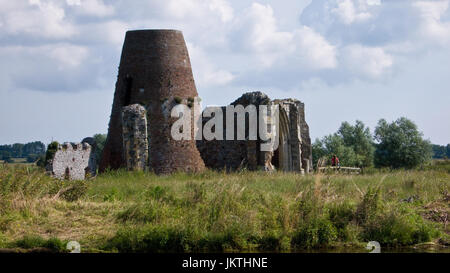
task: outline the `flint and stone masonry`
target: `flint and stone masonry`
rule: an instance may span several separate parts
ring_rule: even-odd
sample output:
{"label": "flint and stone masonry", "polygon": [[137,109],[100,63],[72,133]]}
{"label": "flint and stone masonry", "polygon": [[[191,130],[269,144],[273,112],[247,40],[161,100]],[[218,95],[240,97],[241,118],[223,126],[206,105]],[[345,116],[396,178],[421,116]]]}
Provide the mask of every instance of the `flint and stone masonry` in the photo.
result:
{"label": "flint and stone masonry", "polygon": [[[263,143],[259,137],[255,140],[248,140],[248,116],[246,119],[246,140],[214,140],[210,141],[204,140],[197,141],[197,146],[207,167],[220,170],[225,169],[230,171],[245,168],[251,170],[262,170],[271,171],[276,170],[290,172],[288,171],[307,173],[311,172],[312,161],[311,142],[309,134],[309,128],[305,121],[304,104],[297,100],[293,99],[272,100],[264,93],[258,91],[246,93],[236,100],[230,105],[241,105],[245,107],[250,104],[255,105],[258,109],[260,105],[273,105],[277,104],[279,107],[279,148],[272,152],[266,151],[261,151],[260,146]],[[222,124],[226,124],[226,107],[222,107],[224,120]],[[210,118],[203,117],[202,123],[205,124]],[[225,136],[228,129],[224,127],[223,136]],[[237,119],[235,115],[235,131]]]}
{"label": "flint and stone masonry", "polygon": [[145,108],[137,103],[132,105],[123,107],[122,111],[123,139],[123,147],[128,170],[146,170],[148,163],[148,145],[147,122],[147,112]]}
{"label": "flint and stone masonry", "polygon": [[[226,133],[230,128],[223,128],[224,140],[194,140],[194,111],[191,111],[191,140],[174,140],[171,135],[171,127],[177,119],[171,117],[172,108],[180,103],[190,107],[198,95],[193,78],[189,56],[182,33],[175,30],[137,30],[127,32],[122,52],[109,126],[108,134],[99,170],[126,168],[133,170],[149,170],[161,175],[178,171],[200,172],[205,168],[235,170],[242,168],[252,170],[309,172],[312,168],[311,143],[308,126],[305,120],[304,104],[294,99],[271,100],[266,94],[259,92],[245,93],[230,105],[254,105],[258,108],[262,105],[279,105],[280,122],[279,147],[276,151],[261,151],[260,147],[263,142],[259,137],[255,140],[250,140],[248,136],[248,116],[246,120],[246,140],[225,140]],[[226,107],[221,107],[224,114],[224,125],[226,125]],[[210,119],[202,117],[203,125]],[[235,130],[237,118],[234,123]]]}
{"label": "flint and stone masonry", "polygon": [[178,171],[189,171],[194,172],[201,171],[205,168],[204,163],[196,146],[194,138],[194,121],[191,125],[192,140],[174,141],[171,136],[171,126],[177,119],[170,116],[172,107],[181,102],[191,101],[198,96],[191,68],[190,60],[185,42],[181,31],[173,30],[136,30],[127,32],[122,52],[107,139],[101,161],[99,171],[101,172],[108,168],[115,169],[128,166],[123,146],[123,138],[121,112],[123,107],[133,104],[141,104],[147,111],[147,124],[149,152],[149,169],[159,174],[163,174]]}
{"label": "flint and stone masonry", "polygon": [[78,180],[83,180],[90,176],[95,176],[97,168],[96,163],[94,149],[95,151],[95,143],[91,142],[91,144],[87,143],[92,139],[86,139],[81,143],[69,143],[59,144],[56,152],[53,158],[46,167],[48,172],[54,177],[59,179]]}

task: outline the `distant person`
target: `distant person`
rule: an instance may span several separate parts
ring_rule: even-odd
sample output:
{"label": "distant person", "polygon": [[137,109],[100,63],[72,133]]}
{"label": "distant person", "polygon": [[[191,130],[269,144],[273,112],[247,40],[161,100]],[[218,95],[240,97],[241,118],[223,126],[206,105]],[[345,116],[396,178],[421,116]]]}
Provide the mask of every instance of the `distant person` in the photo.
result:
{"label": "distant person", "polygon": [[339,159],[336,155],[333,155],[331,160],[331,164],[333,167],[337,167],[335,166],[339,167],[340,166]]}

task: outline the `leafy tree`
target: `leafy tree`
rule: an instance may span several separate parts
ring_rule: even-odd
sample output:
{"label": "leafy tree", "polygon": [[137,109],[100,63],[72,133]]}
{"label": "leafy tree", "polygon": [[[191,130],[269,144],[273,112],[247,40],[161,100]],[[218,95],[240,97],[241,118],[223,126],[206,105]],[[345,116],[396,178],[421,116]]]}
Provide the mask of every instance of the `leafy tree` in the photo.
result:
{"label": "leafy tree", "polygon": [[36,165],[42,168],[45,168],[46,166],[46,155],[40,155],[37,161],[36,160]]}
{"label": "leafy tree", "polygon": [[316,139],[312,146],[313,152],[313,164],[316,165],[318,160],[322,157],[326,156],[329,160],[335,153],[340,160],[341,165],[350,166],[368,167],[373,165],[374,145],[370,131],[361,121],[357,121],[354,126],[344,121],[338,131],[334,134],[326,136],[321,140]]}
{"label": "leafy tree", "polygon": [[23,147],[22,152],[24,156],[33,155],[31,154],[40,155],[45,154],[46,149],[45,144],[39,141],[35,141],[35,142],[26,143]]}
{"label": "leafy tree", "polygon": [[12,145],[12,147],[11,156],[16,158],[20,158],[22,157],[24,144],[16,143]]}
{"label": "leafy tree", "polygon": [[101,163],[100,162],[105,144],[106,142],[106,134],[96,134],[92,137],[95,139],[96,143],[96,150],[95,154],[97,163]]}
{"label": "leafy tree", "polygon": [[447,151],[446,146],[437,145],[433,144],[432,147],[433,154],[433,158],[440,159],[446,157]]}
{"label": "leafy tree", "polygon": [[47,148],[45,160],[45,166],[49,164],[50,160],[52,160],[57,150],[59,143],[55,141],[54,141],[50,143]]}
{"label": "leafy tree", "polygon": [[362,121],[357,120],[354,126],[351,125],[347,122],[343,122],[337,133],[340,137],[341,136],[345,146],[352,148],[354,152],[356,157],[353,159],[354,165],[362,167],[368,167],[373,166],[373,161],[374,153],[375,149],[373,139],[369,128],[365,126]]}
{"label": "leafy tree", "polygon": [[2,154],[2,160],[4,160],[6,162],[10,163],[12,160],[11,155],[9,151],[3,151]]}
{"label": "leafy tree", "polygon": [[323,157],[328,157],[328,152],[322,141],[320,139],[316,138],[316,139],[312,145],[312,150],[313,166],[317,166],[318,160]]}
{"label": "leafy tree", "polygon": [[446,157],[449,158],[450,158],[450,145],[449,143],[446,147]]}
{"label": "leafy tree", "polygon": [[432,151],[431,145],[429,141],[423,139],[423,135],[418,129],[415,123],[406,118],[403,117],[398,119],[394,122],[390,123],[383,119],[380,120],[375,130],[375,139],[378,143],[376,148],[375,157],[375,164],[380,167],[403,168],[413,168],[418,166],[431,159]]}
{"label": "leafy tree", "polygon": [[34,154],[36,155],[40,155],[45,154],[45,146],[42,142],[38,141],[34,142],[31,142],[26,144],[16,143],[12,145],[0,145],[0,155],[2,155],[6,152],[8,152],[10,157],[17,158],[26,158],[30,155]]}

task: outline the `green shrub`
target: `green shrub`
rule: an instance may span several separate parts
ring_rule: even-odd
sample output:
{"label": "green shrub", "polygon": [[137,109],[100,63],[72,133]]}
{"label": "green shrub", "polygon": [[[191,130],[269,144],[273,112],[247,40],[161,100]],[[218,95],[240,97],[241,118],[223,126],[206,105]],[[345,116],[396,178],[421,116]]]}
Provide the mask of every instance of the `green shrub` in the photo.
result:
{"label": "green shrub", "polygon": [[112,188],[108,193],[104,194],[103,199],[103,201],[107,202],[111,202],[115,201],[120,198],[118,196],[119,194],[117,190],[118,189]]}
{"label": "green shrub", "polygon": [[362,202],[358,205],[356,213],[356,219],[359,224],[363,225],[366,223],[371,221],[383,212],[383,206],[381,196],[381,192],[380,188],[373,188],[369,187],[367,191],[363,198]]}
{"label": "green shrub", "polygon": [[15,247],[26,249],[41,248],[46,248],[56,252],[64,252],[66,244],[64,242],[57,238],[53,238],[47,239],[47,240],[39,236],[33,235],[29,235],[31,236],[26,236],[12,243],[12,246]]}
{"label": "green shrub", "polygon": [[178,97],[174,97],[174,101],[178,104],[180,104],[182,102],[182,98]]}
{"label": "green shrub", "polygon": [[54,195],[53,196],[57,195],[62,199],[67,201],[72,202],[76,201],[83,197],[87,192],[88,188],[88,185],[86,181],[73,181],[60,180],[56,181],[53,181],[55,182],[51,185],[51,189],[49,191],[50,195]]}
{"label": "green shrub", "polygon": [[257,240],[258,248],[259,250],[266,251],[276,251],[276,252],[289,250],[290,248],[290,238],[287,236],[280,233],[278,233],[274,231],[270,231],[265,234],[260,238]]}
{"label": "green shrub", "polygon": [[329,210],[329,216],[330,220],[336,228],[338,234],[338,238],[343,241],[347,241],[352,235],[348,231],[348,226],[354,218],[355,214],[355,206],[348,202],[344,202],[340,204],[334,204],[330,205]]}
{"label": "green shrub", "polygon": [[56,141],[54,141],[50,143],[47,148],[45,160],[45,165],[49,164],[50,160],[53,160],[55,154],[58,148],[59,143]]}
{"label": "green shrub", "polygon": [[394,246],[412,245],[425,242],[429,242],[433,238],[439,236],[439,232],[429,223],[425,222],[421,216],[413,213],[405,215],[393,212],[380,217],[365,226],[361,236],[362,239],[366,241],[378,241],[381,245]]}
{"label": "green shrub", "polygon": [[40,155],[36,162],[36,165],[41,168],[45,168],[46,164],[46,155]]}
{"label": "green shrub", "polygon": [[7,243],[7,239],[5,235],[0,231],[0,248],[6,248],[8,246]]}
{"label": "green shrub", "polygon": [[61,195],[62,199],[63,199],[70,202],[76,201],[78,200],[85,195],[88,189],[88,185],[87,185],[86,181],[75,181],[71,183],[71,188],[66,191]]}
{"label": "green shrub", "polygon": [[232,251],[241,250],[247,247],[248,243],[249,237],[245,236],[239,229],[233,228],[229,228],[222,232],[215,233],[211,232],[207,233],[201,237],[196,241],[193,244],[192,250],[196,251],[205,252],[217,252]]}
{"label": "green shrub", "polygon": [[188,251],[190,248],[190,234],[181,229],[177,228],[162,226],[146,226],[139,228],[128,228],[119,230],[113,238],[109,240],[105,247],[107,250],[116,250],[120,252],[144,252],[148,253],[167,252],[176,253]]}
{"label": "green shrub", "polygon": [[328,219],[324,217],[316,217],[311,219],[307,222],[301,224],[293,235],[291,243],[294,248],[313,248],[326,247],[337,241],[337,231],[335,227],[332,222]]}

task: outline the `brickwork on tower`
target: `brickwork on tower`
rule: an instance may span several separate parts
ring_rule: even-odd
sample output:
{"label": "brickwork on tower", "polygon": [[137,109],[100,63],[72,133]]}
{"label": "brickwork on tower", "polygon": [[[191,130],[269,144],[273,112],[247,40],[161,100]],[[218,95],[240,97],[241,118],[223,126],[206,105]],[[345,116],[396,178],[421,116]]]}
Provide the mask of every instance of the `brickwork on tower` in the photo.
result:
{"label": "brickwork on tower", "polygon": [[107,138],[100,165],[100,172],[108,168],[115,169],[127,166],[123,145],[123,141],[121,113],[123,107],[133,104],[140,104],[146,108],[148,117],[147,122],[149,145],[149,169],[157,173],[170,173],[176,171],[200,171],[205,168],[204,163],[197,148],[193,135],[194,131],[192,127],[192,140],[174,141],[171,136],[171,126],[177,119],[170,116],[172,107],[181,102],[191,101],[198,96],[194,81],[187,49],[182,33],[176,30],[138,30],[136,31],[127,31],[123,47]]}

